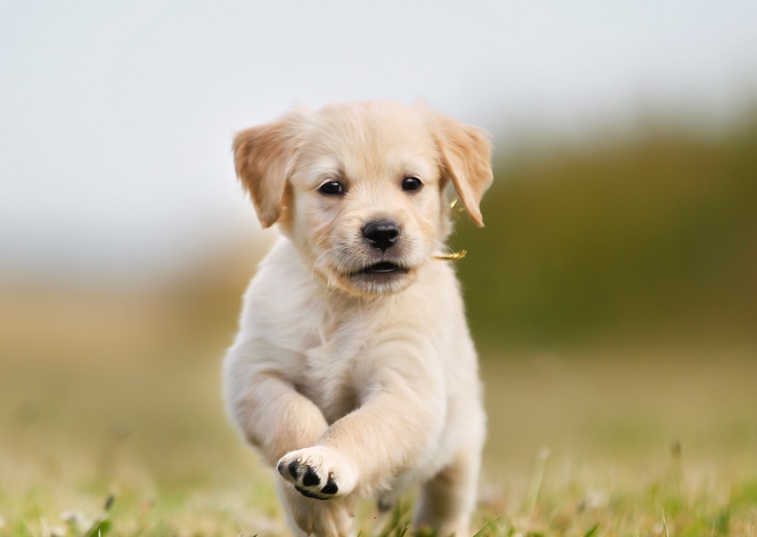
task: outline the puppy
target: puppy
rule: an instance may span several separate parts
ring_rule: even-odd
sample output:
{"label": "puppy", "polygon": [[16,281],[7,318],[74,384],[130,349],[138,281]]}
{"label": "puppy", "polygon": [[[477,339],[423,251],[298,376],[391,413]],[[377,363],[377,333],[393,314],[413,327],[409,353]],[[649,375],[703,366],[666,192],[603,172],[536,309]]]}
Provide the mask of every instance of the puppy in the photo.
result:
{"label": "puppy", "polygon": [[390,102],[363,102],[329,106],[317,112],[296,110],[271,123],[239,132],[233,144],[237,175],[249,193],[263,227],[277,224],[283,235],[262,262],[246,293],[238,334],[224,361],[225,394],[229,413],[243,435],[279,473],[278,488],[295,534],[340,537],[350,534],[356,497],[377,498],[380,511],[390,509],[402,490],[416,482],[422,486],[413,521],[415,528],[433,528],[441,536],[466,537],[475,500],[485,426],[476,354],[468,330],[457,280],[448,262],[436,259],[451,228],[445,189],[450,182],[473,222],[483,225],[479,202],[492,181],[489,140],[482,130],[456,122],[421,105],[407,106]]}

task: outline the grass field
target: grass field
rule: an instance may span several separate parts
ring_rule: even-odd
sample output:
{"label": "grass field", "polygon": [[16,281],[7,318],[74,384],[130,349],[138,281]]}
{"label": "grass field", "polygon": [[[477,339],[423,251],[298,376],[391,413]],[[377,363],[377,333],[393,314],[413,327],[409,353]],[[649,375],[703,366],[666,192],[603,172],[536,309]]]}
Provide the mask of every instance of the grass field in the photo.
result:
{"label": "grass field", "polygon": [[[193,302],[182,295],[156,297],[132,292],[98,294],[79,292],[5,294],[0,309],[0,524],[0,535],[40,537],[58,535],[178,536],[277,535],[286,533],[269,474],[232,431],[225,418],[220,397],[219,361],[234,330],[234,303]],[[569,352],[486,351],[482,362],[491,432],[481,486],[481,503],[476,523],[485,535],[662,535],[757,535],[757,365],[753,349],[666,348],[622,350],[608,348]],[[371,531],[374,516],[368,505],[360,516],[360,527]]]}
{"label": "grass field", "polygon": [[[757,536],[757,248],[757,114],[750,108],[740,121],[717,132],[653,126],[628,135],[599,136],[585,143],[533,153],[499,154],[495,164],[497,179],[483,206],[487,227],[481,231],[461,220],[451,246],[470,251],[459,267],[473,332],[480,344],[489,418],[489,437],[476,522],[482,536]],[[234,333],[241,292],[255,265],[251,242],[209,248],[208,261],[188,268],[186,274],[142,288],[47,286],[33,281],[24,289],[0,279],[0,537],[113,536],[223,536],[284,535],[286,531],[269,474],[228,425],[221,403],[219,371],[221,358]],[[359,515],[359,527],[371,532],[375,516],[368,507]],[[392,535],[400,535],[407,516],[398,518]]]}

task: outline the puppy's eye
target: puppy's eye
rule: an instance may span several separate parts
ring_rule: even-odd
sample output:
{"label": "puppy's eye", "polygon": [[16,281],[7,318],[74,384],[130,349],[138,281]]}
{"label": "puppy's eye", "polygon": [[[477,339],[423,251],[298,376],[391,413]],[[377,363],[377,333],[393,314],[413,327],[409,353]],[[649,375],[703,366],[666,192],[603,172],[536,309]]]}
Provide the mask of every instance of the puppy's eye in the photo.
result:
{"label": "puppy's eye", "polygon": [[405,191],[415,191],[420,189],[423,185],[419,178],[413,177],[405,177],[402,182],[402,189]]}
{"label": "puppy's eye", "polygon": [[345,192],[343,185],[337,181],[329,181],[324,183],[320,186],[318,190],[321,194],[331,196],[339,196],[344,194]]}

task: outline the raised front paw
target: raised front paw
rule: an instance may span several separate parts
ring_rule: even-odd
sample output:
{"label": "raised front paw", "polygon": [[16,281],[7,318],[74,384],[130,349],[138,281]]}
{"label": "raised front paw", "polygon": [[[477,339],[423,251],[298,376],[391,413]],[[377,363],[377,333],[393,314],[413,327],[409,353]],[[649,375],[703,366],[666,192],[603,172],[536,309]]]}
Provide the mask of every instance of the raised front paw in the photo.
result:
{"label": "raised front paw", "polygon": [[357,479],[356,473],[347,462],[342,459],[337,452],[329,448],[317,446],[291,452],[280,459],[277,465],[278,472],[288,481],[293,484],[294,488],[303,495],[309,498],[324,500],[337,497],[345,496],[353,490]]}

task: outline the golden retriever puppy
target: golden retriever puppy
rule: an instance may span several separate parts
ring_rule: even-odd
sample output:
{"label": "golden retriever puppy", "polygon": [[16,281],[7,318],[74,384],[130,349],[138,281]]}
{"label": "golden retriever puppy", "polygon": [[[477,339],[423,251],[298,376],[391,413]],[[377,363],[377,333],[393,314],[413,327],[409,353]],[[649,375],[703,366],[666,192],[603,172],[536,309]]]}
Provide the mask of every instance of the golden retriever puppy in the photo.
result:
{"label": "golden retriever puppy", "polygon": [[438,530],[440,536],[468,536],[470,515],[474,507],[485,426],[476,353],[469,334],[457,280],[450,264],[437,258],[451,229],[445,186],[451,183],[473,222],[483,226],[478,204],[492,181],[489,140],[481,131],[433,112],[423,105],[407,106],[391,102],[363,102],[329,106],[317,112],[297,110],[272,123],[239,132],[233,143],[237,174],[250,195],[263,227],[277,223],[283,235],[262,262],[245,295],[240,330],[224,362],[225,392],[229,413],[243,435],[281,475],[276,479],[292,528],[298,536],[341,537],[350,534],[356,497],[377,498],[380,511],[390,509],[400,492],[414,482],[422,485],[413,525]]}

